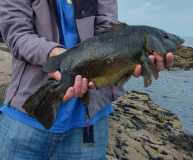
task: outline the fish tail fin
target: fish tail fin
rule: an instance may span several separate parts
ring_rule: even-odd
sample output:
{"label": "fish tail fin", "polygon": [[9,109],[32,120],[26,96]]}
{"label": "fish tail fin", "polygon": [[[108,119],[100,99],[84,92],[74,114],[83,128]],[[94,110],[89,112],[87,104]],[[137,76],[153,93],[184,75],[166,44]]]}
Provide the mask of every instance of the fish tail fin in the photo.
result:
{"label": "fish tail fin", "polygon": [[63,82],[54,80],[49,80],[48,82],[41,87],[31,96],[30,96],[24,104],[23,107],[27,113],[37,119],[44,127],[48,129],[51,128],[52,125],[56,117],[56,115],[59,103],[62,102],[63,98],[65,92],[69,86],[69,84],[64,84]]}

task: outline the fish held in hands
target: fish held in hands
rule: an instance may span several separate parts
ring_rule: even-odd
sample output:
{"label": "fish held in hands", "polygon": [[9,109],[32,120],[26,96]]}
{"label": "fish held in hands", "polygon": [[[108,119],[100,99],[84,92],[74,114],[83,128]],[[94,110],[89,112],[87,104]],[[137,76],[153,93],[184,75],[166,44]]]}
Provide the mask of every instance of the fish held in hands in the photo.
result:
{"label": "fish held in hands", "polygon": [[[49,80],[32,95],[25,103],[23,107],[28,114],[34,117],[46,128],[50,128],[52,125],[55,119],[59,103],[63,100],[63,96],[68,88],[73,85],[75,76],[78,75],[82,75],[95,83],[96,88],[100,88],[112,85],[117,85],[125,81],[133,74],[136,64],[142,64],[142,74],[144,78],[144,86],[146,87],[152,84],[152,76],[156,79],[158,78],[158,71],[149,58],[149,54],[155,52],[166,58],[166,54],[169,52],[173,52],[179,48],[184,41],[180,37],[157,28],[148,26],[130,26],[123,23],[113,24],[111,28],[79,44],[75,47],[58,56],[50,58],[43,66],[43,70],[48,73],[58,70],[62,73],[62,77],[60,81],[53,80]],[[87,104],[89,103],[89,95],[87,95],[81,99]]]}

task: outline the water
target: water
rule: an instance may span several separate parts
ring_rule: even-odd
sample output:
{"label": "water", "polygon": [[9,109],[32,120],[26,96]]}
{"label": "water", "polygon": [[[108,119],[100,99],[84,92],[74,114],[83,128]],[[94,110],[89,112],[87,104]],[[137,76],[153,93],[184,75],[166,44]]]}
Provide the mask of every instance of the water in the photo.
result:
{"label": "water", "polygon": [[184,39],[185,41],[183,45],[191,47],[193,47],[193,37],[185,37]]}
{"label": "water", "polygon": [[185,71],[178,70],[176,71],[169,71],[171,72],[165,71],[161,72],[160,76],[158,80],[153,82],[153,83],[150,87],[146,88],[143,87],[143,79],[141,78],[131,78],[124,86],[125,89],[130,91],[131,90],[142,91],[150,94],[151,97],[154,102],[166,108],[174,113],[179,117],[182,122],[185,132],[193,134],[193,70]]}

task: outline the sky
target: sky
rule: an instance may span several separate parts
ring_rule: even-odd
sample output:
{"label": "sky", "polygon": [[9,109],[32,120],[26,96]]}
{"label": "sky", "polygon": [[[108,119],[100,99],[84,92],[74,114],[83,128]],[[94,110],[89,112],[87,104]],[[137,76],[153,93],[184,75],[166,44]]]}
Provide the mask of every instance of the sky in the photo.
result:
{"label": "sky", "polygon": [[126,22],[131,25],[148,25],[158,27],[163,29],[167,31],[168,32],[174,33],[180,36],[187,37],[193,37],[193,0],[118,0],[119,17],[119,21]]}

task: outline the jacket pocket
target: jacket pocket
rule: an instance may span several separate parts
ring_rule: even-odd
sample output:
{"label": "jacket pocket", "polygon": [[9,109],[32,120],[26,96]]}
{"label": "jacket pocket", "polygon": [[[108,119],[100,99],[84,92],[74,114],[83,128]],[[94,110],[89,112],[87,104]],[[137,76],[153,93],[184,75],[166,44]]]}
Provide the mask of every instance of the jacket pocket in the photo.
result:
{"label": "jacket pocket", "polygon": [[75,11],[75,15],[77,19],[85,18],[86,17],[95,16],[97,11],[97,0],[73,0]]}

